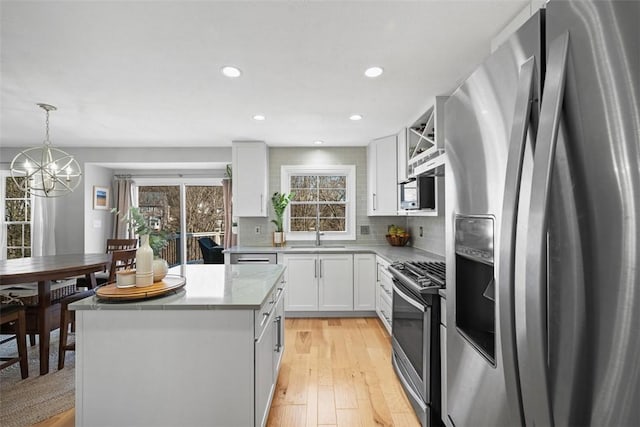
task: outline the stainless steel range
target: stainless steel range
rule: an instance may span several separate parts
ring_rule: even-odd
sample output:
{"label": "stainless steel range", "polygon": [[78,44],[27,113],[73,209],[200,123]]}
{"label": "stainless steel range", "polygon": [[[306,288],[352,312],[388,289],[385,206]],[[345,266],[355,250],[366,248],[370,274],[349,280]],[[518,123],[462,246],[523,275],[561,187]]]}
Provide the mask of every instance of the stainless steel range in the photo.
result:
{"label": "stainless steel range", "polygon": [[393,277],[392,344],[392,359],[395,370],[423,426],[441,426],[440,401],[440,338],[439,334],[440,310],[439,290],[445,287],[445,264],[441,262],[406,262],[393,264],[388,268]]}

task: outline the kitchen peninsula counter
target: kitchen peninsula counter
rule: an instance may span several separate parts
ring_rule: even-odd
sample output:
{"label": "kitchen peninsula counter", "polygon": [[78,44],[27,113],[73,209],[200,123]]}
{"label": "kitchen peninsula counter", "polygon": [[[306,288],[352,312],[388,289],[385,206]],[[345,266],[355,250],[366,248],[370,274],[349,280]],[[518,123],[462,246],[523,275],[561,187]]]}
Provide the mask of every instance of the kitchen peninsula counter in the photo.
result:
{"label": "kitchen peninsula counter", "polygon": [[175,294],[148,300],[125,303],[102,302],[94,296],[70,305],[76,314],[76,425],[105,426],[122,425],[151,426],[251,426],[263,418],[272,397],[284,346],[284,283],[282,279],[285,268],[279,265],[186,265],[182,270],[187,284]]}
{"label": "kitchen peninsula counter", "polygon": [[175,272],[186,278],[186,286],[175,293],[163,297],[124,303],[116,302],[102,302],[96,296],[73,303],[69,306],[73,310],[204,310],[229,309],[242,309],[257,310],[263,304],[284,271],[284,267],[279,265],[251,265],[192,264],[172,269],[172,273]]}

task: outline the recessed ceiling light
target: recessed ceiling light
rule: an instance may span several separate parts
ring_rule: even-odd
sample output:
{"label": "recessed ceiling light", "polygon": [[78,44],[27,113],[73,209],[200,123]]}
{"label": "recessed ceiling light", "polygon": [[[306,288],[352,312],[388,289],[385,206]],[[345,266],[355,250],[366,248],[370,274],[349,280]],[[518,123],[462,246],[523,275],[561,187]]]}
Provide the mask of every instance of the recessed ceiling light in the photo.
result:
{"label": "recessed ceiling light", "polygon": [[383,68],[375,66],[376,67],[371,67],[365,70],[364,74],[368,77],[373,78],[380,76],[383,72]]}
{"label": "recessed ceiling light", "polygon": [[222,74],[228,77],[232,78],[236,78],[240,76],[242,71],[238,68],[233,66],[225,66],[221,68],[221,70]]}
{"label": "recessed ceiling light", "polygon": [[350,120],[355,121],[361,120],[363,118],[362,115],[358,114],[354,114],[349,117]]}
{"label": "recessed ceiling light", "polygon": [[263,115],[261,114],[257,114],[253,116],[253,119],[257,121],[263,121],[267,118]]}
{"label": "recessed ceiling light", "polygon": [[315,145],[319,145],[323,144],[324,141],[320,140],[316,140],[313,142]]}

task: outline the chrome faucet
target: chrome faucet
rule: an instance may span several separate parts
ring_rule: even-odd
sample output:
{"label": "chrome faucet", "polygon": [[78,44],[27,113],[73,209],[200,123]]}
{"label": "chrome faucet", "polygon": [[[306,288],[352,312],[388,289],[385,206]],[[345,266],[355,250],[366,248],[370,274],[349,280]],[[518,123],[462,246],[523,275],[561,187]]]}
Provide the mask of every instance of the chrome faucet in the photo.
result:
{"label": "chrome faucet", "polygon": [[316,214],[316,225],[315,229],[316,233],[315,244],[316,247],[319,247],[321,244],[320,236],[325,234],[320,232],[320,210],[319,206],[318,206]]}

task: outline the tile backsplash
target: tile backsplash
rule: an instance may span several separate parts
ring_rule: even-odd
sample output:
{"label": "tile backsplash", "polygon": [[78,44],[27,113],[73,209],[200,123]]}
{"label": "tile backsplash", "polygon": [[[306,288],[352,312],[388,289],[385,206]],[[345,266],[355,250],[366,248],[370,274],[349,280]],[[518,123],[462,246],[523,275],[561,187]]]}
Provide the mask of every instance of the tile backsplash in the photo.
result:
{"label": "tile backsplash", "polygon": [[[444,215],[434,217],[408,217],[407,222],[407,228],[412,236],[410,244],[414,247],[443,256],[445,256],[445,228]],[[423,227],[423,236],[420,238],[420,227]]]}

